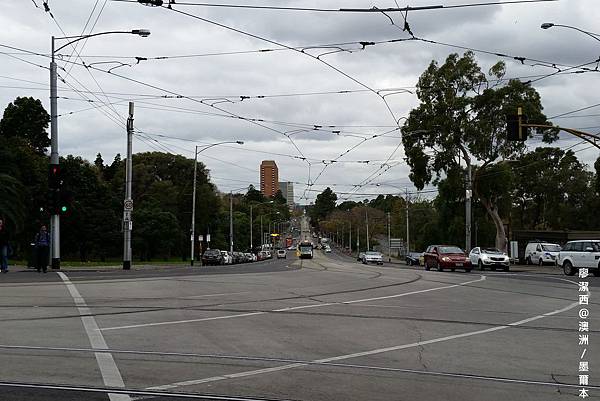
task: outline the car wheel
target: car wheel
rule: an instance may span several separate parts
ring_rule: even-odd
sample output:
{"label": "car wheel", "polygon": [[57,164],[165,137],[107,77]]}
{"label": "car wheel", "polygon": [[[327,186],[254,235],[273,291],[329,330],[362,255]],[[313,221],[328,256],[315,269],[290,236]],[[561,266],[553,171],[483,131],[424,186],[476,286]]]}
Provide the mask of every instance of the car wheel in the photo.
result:
{"label": "car wheel", "polygon": [[541,268],[544,264],[543,260],[541,257],[539,260],[539,263],[538,263]]}
{"label": "car wheel", "polygon": [[440,266],[439,261],[437,264],[436,262],[436,267],[438,272],[442,272],[443,270],[444,269]]}
{"label": "car wheel", "polygon": [[530,257],[527,257],[525,261],[526,266],[527,265],[530,265],[531,263],[531,261]]}
{"label": "car wheel", "polygon": [[576,270],[569,261],[565,261],[563,265],[563,270],[564,274],[568,276],[572,276],[575,275],[576,271]]}
{"label": "car wheel", "polygon": [[407,263],[408,266],[412,266],[413,265],[412,260],[408,260]]}
{"label": "car wheel", "polygon": [[451,272],[455,272],[455,269],[453,268],[451,268]]}
{"label": "car wheel", "polygon": [[492,271],[496,271],[496,267],[494,266],[492,266],[491,269]]}
{"label": "car wheel", "polygon": [[470,273],[472,269],[465,269],[465,273]]}
{"label": "car wheel", "polygon": [[478,262],[478,269],[482,271],[486,270],[485,269],[485,268],[482,262],[481,261],[480,259]]}
{"label": "car wheel", "polygon": [[595,269],[597,270],[593,270],[592,272],[595,277],[600,277],[600,269]]}
{"label": "car wheel", "polygon": [[509,271],[509,267],[504,267],[503,270],[504,272],[508,272]]}
{"label": "car wheel", "polygon": [[428,263],[426,261],[424,264],[424,269],[427,271],[431,270],[430,269],[430,267]]}

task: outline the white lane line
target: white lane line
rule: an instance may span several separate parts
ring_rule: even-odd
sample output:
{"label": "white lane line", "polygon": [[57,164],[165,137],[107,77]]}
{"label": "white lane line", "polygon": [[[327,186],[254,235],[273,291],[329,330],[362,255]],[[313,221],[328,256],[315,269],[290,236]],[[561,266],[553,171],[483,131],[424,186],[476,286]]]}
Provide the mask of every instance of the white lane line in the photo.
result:
{"label": "white lane line", "polygon": [[[89,340],[91,347],[95,349],[108,349],[106,342],[92,314],[85,301],[75,286],[65,274],[61,272],[57,273],[66,286],[80,314],[82,323]],[[103,352],[95,352],[94,354],[103,379],[104,384],[108,387],[118,387],[123,388],[125,387],[123,379],[111,353]],[[131,401],[130,395],[125,394],[120,394],[110,393],[108,398],[112,401]]]}
{"label": "white lane line", "polygon": [[386,296],[371,298],[367,298],[350,301],[323,303],[276,309],[271,310],[267,312],[263,311],[213,317],[194,319],[148,323],[131,325],[108,327],[99,330],[105,331],[127,329],[146,327],[190,323],[206,321],[227,319],[267,314],[271,312],[284,312],[303,309],[322,307],[336,305],[352,304],[362,302],[367,302],[375,300],[394,298],[423,293],[457,287],[467,285],[476,282],[484,281],[487,277],[483,275],[478,279],[456,284],[403,293]]}
{"label": "white lane line", "polygon": [[[565,307],[546,313],[504,325],[496,326],[486,329],[468,332],[411,343],[349,354],[342,355],[321,359],[311,361],[311,363],[325,363],[372,355],[401,350],[467,337],[494,332],[517,326],[567,311],[579,305],[577,301]],[[184,381],[165,385],[149,387],[147,390],[168,390],[184,386],[188,386],[236,378],[245,377],[309,366],[307,363],[294,363],[275,367],[248,371],[231,374],[215,376],[201,379]]]}

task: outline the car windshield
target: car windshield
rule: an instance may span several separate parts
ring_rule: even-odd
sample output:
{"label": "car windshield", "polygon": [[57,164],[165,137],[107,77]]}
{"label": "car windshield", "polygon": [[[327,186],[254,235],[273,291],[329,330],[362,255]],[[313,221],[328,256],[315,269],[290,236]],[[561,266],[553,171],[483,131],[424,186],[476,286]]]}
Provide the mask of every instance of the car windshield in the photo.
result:
{"label": "car windshield", "polygon": [[558,245],[552,244],[543,244],[542,247],[543,250],[549,252],[559,252],[561,249],[562,248]]}
{"label": "car windshield", "polygon": [[438,247],[438,252],[444,254],[462,254],[464,253],[463,250],[458,247],[450,246],[440,246],[442,247]]}
{"label": "car windshield", "polygon": [[372,256],[378,256],[382,255],[378,252],[370,251],[365,253],[367,254],[365,255]]}
{"label": "car windshield", "polygon": [[491,254],[504,254],[499,249],[495,248],[483,248],[482,251],[482,253]]}

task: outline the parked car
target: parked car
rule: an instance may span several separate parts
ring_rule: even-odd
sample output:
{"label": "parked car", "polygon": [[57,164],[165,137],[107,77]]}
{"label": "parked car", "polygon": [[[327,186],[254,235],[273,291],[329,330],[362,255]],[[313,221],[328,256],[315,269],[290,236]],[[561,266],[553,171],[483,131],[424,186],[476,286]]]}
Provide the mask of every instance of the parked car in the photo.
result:
{"label": "parked car", "polygon": [[231,254],[227,251],[221,251],[221,253],[223,257],[224,263],[225,265],[229,265],[232,264],[233,259]]}
{"label": "parked car", "polygon": [[507,254],[495,248],[489,248],[475,247],[470,251],[469,257],[472,266],[477,266],[479,270],[484,270],[486,267],[496,271],[496,268],[501,268],[505,271],[509,271],[510,267],[510,260]]}
{"label": "parked car", "polygon": [[329,245],[325,245],[323,249],[325,253],[331,253],[331,247]]}
{"label": "parked car", "polygon": [[449,269],[454,272],[456,268],[464,269],[466,273],[472,271],[472,266],[468,256],[460,247],[449,245],[430,245],[424,253],[424,260],[425,270],[429,270],[435,267],[438,271],[442,271],[445,269]]}
{"label": "parked car", "polygon": [[409,266],[418,265],[416,266],[422,265],[423,259],[423,253],[414,252],[410,252],[406,254],[405,260],[407,265]]}
{"label": "parked car", "polygon": [[571,276],[576,274],[580,268],[588,268],[593,275],[597,277],[600,276],[600,240],[579,240],[575,241],[570,241],[566,243],[559,253],[558,259],[558,265],[562,267],[565,275]]}
{"label": "parked car", "polygon": [[250,263],[254,261],[253,258],[252,253],[246,252],[248,253],[243,253],[243,254],[245,261],[245,262]]}
{"label": "parked car", "polygon": [[282,249],[278,249],[280,250],[277,250],[277,259],[285,258],[287,257],[287,253],[286,250]]}
{"label": "parked car", "polygon": [[362,261],[363,264],[375,263],[378,265],[383,265],[383,256],[380,252],[372,251],[368,251],[363,254]]}
{"label": "parked car", "polygon": [[362,261],[364,254],[364,252],[359,252],[357,257],[357,261]]}
{"label": "parked car", "polygon": [[534,241],[527,243],[525,251],[525,263],[529,265],[530,264],[537,264],[541,266],[547,263],[555,265],[558,254],[561,249],[560,245],[552,243],[543,242],[539,241]]}
{"label": "parked car", "polygon": [[240,252],[233,252],[233,263],[235,264],[244,263],[244,258],[242,253]]}
{"label": "parked car", "polygon": [[216,249],[208,249],[203,253],[202,258],[202,265],[206,266],[209,265],[223,265],[224,263],[223,255],[222,255],[220,250]]}

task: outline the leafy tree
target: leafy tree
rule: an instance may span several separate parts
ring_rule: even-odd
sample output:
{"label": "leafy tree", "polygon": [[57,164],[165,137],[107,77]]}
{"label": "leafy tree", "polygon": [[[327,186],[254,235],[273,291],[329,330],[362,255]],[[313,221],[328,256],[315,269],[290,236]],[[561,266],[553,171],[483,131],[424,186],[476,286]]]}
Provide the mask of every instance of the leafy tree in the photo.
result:
{"label": "leafy tree", "polygon": [[21,141],[38,153],[42,155],[46,152],[46,148],[50,145],[50,140],[46,131],[50,121],[50,117],[44,108],[40,100],[29,97],[17,97],[13,102],[8,105],[4,111],[3,117],[0,121],[0,136],[7,138],[13,138]]}
{"label": "leafy tree", "polygon": [[[522,107],[529,120],[537,123],[548,124],[542,110],[540,96],[534,88],[517,80],[510,80],[504,84],[505,66],[501,61],[490,68],[489,73],[490,79],[481,71],[472,52],[467,52],[461,57],[452,53],[440,67],[434,60],[418,80],[417,95],[420,101],[419,106],[411,111],[403,127],[403,141],[407,162],[411,169],[410,178],[417,188],[421,189],[428,183],[436,183],[452,171],[463,168],[473,171],[473,194],[484,207],[496,227],[496,246],[506,250],[507,242],[499,201],[501,197],[493,183],[500,185],[505,176],[488,174],[484,186],[479,177],[488,172],[492,165],[506,159],[514,159],[525,151],[525,145],[521,142],[507,142],[505,115],[516,112],[517,107]],[[556,130],[542,132],[546,141],[556,139]]]}
{"label": "leafy tree", "polygon": [[318,225],[320,220],[324,219],[335,209],[337,200],[337,196],[328,186],[321,194],[317,195],[314,205],[309,210],[310,214],[313,224]]}

